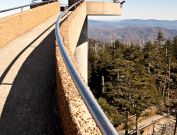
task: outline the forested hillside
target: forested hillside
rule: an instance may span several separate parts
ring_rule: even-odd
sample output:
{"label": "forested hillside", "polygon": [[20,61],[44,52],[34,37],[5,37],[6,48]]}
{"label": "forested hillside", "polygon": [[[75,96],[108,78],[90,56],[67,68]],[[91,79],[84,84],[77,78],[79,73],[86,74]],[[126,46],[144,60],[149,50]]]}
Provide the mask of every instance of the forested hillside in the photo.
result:
{"label": "forested hillside", "polygon": [[135,127],[136,125],[136,134],[138,131],[138,122],[144,110],[145,110],[153,106],[157,107],[158,113],[164,112],[176,117],[177,113],[177,48],[177,37],[173,38],[173,40],[166,40],[163,33],[159,32],[154,42],[147,41],[143,46],[143,47],[137,44],[126,44],[121,42],[117,40],[111,44],[107,44],[92,40],[89,41],[89,85],[95,96],[105,112],[115,127],[124,124],[125,135],[128,135],[128,132],[131,127],[129,119],[130,116],[135,116],[136,118]]}

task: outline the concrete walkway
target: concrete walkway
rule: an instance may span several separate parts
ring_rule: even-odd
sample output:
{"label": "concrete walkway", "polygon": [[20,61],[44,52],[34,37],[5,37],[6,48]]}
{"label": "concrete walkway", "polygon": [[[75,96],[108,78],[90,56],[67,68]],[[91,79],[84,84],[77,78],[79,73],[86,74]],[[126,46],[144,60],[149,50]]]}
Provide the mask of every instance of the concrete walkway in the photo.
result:
{"label": "concrete walkway", "polygon": [[13,41],[4,47],[0,49],[0,135],[50,135],[61,134],[59,123],[57,117],[58,116],[55,101],[55,41],[54,24],[56,20],[57,15],[52,17],[35,28],[29,32],[18,38]]}

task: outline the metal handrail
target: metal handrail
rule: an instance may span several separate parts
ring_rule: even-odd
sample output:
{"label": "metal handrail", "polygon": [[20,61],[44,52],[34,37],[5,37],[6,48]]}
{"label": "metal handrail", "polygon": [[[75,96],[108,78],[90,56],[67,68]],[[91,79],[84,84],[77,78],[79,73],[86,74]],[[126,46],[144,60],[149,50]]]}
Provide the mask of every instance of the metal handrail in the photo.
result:
{"label": "metal handrail", "polygon": [[68,55],[63,43],[60,33],[60,31],[59,27],[62,21],[62,18],[66,16],[69,11],[70,10],[80,4],[82,1],[80,0],[67,9],[65,12],[61,13],[58,18],[56,24],[55,30],[56,40],[60,50],[62,57],[69,72],[77,88],[87,107],[96,123],[103,135],[118,135],[117,131],[116,130],[111,123],[98,104],[92,93],[86,84],[84,83],[74,65],[70,59],[69,55]]}
{"label": "metal handrail", "polygon": [[3,10],[0,10],[0,14],[1,13],[13,10],[20,9],[21,7],[21,9],[25,7],[38,5],[46,3],[54,2],[54,0],[49,0],[51,1],[46,1],[35,3],[24,5],[16,7]]}

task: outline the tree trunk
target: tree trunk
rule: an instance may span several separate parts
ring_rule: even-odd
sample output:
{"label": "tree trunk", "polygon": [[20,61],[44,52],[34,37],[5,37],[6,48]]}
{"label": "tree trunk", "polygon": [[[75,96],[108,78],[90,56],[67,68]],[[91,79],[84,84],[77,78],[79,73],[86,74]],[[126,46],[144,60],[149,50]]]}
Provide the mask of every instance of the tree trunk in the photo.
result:
{"label": "tree trunk", "polygon": [[106,93],[105,92],[105,85],[104,76],[102,76],[102,94]]}
{"label": "tree trunk", "polygon": [[177,123],[177,110],[175,111],[176,115],[176,120],[175,124],[174,135],[176,135]]}
{"label": "tree trunk", "polygon": [[171,58],[169,58],[168,71],[168,76],[170,79],[171,75]]}
{"label": "tree trunk", "polygon": [[125,116],[126,114],[125,118],[126,116],[125,121],[125,127],[124,125],[125,131],[125,135],[128,135],[128,112],[126,112]]}
{"label": "tree trunk", "polygon": [[138,121],[139,117],[140,116],[136,115],[136,131],[135,135],[138,135]]}

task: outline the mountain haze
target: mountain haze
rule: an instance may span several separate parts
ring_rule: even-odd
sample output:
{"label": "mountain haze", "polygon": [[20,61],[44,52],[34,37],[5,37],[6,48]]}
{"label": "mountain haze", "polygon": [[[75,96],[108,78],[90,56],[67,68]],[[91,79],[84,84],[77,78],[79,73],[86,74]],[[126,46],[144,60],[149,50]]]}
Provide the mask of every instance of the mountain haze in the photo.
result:
{"label": "mountain haze", "polygon": [[105,42],[111,42],[115,40],[116,39],[118,39],[126,43],[131,43],[129,42],[138,43],[142,44],[141,43],[149,41],[155,41],[157,36],[157,34],[159,31],[163,32],[165,37],[168,39],[170,39],[177,35],[177,21],[157,20],[145,20],[133,19],[131,20],[127,20],[107,21],[103,21],[89,20],[88,23],[88,35],[89,39],[93,39],[98,40]]}

